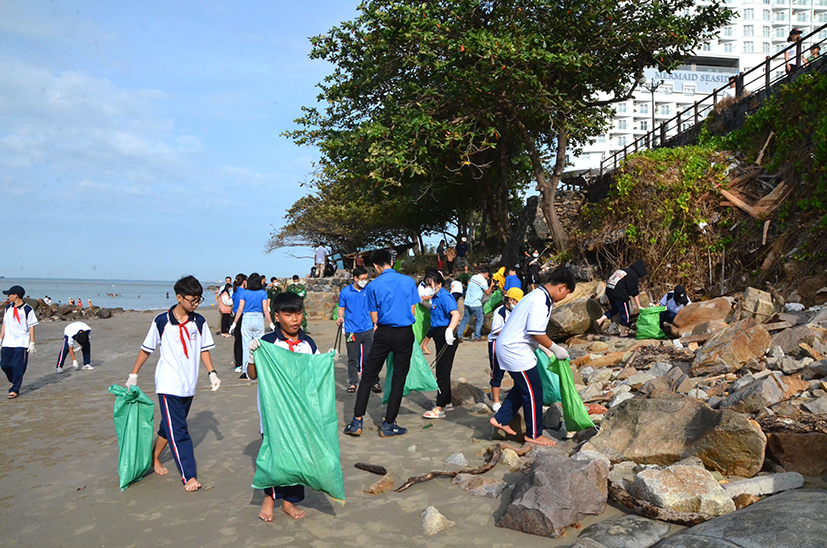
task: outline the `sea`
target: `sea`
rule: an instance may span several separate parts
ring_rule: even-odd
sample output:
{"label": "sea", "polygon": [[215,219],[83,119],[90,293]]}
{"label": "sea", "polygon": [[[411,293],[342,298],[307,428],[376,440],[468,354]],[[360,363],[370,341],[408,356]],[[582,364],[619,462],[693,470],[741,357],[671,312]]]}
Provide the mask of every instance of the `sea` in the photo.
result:
{"label": "sea", "polygon": [[[14,285],[21,285],[26,290],[26,297],[36,299],[50,297],[53,303],[68,304],[69,299],[82,300],[84,306],[88,306],[90,299],[94,306],[109,308],[122,308],[126,310],[164,310],[174,305],[176,301],[173,289],[175,281],[116,280],[25,278],[0,278],[0,286],[4,291]],[[202,307],[214,304],[214,295],[205,283],[204,295],[205,301]]]}

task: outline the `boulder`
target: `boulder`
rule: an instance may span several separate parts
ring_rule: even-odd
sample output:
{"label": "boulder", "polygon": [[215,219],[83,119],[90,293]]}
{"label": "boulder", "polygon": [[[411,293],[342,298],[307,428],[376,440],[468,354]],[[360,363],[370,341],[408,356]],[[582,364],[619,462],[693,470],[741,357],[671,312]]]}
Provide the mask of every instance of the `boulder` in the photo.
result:
{"label": "boulder", "polygon": [[742,317],[751,317],[762,323],[766,322],[774,315],[776,310],[770,293],[752,287],[748,287],[743,295]]}
{"label": "boulder", "polygon": [[553,537],[561,535],[567,526],[577,523],[588,515],[601,515],[607,507],[608,487],[607,482],[609,470],[605,463],[598,460],[577,460],[570,458],[562,451],[553,449],[539,452],[528,474],[515,486],[510,503],[496,525],[502,527],[542,536]]}
{"label": "boulder", "polygon": [[433,506],[428,506],[422,513],[421,527],[424,533],[429,536],[433,535],[441,531],[454,526],[455,522],[451,521],[446,518]]}
{"label": "boulder", "polygon": [[799,473],[805,476],[820,476],[827,473],[827,461],[824,457],[827,452],[827,433],[819,432],[805,432],[780,431],[767,433],[767,457],[780,464],[786,471]]}
{"label": "boulder", "polygon": [[821,397],[816,399],[809,402],[803,404],[801,407],[810,413],[815,414],[827,414],[827,397]]}
{"label": "boulder", "polygon": [[720,409],[730,409],[742,413],[755,413],[763,408],[774,404],[782,400],[785,388],[781,381],[779,372],[775,374],[755,380],[726,397],[720,405]]}
{"label": "boulder", "polygon": [[683,531],[656,544],[654,548],[733,548],[737,547],[752,548],[810,548],[824,546],[827,535],[827,520],[822,519],[827,509],[827,490],[794,490],[767,498],[737,512],[713,519]]}
{"label": "boulder", "polygon": [[787,355],[794,356],[800,352],[799,346],[802,342],[808,344],[812,344],[815,337],[812,329],[806,325],[802,325],[782,330],[775,333],[772,337],[772,343],[773,347],[778,346]]}
{"label": "boulder", "polygon": [[679,463],[664,467],[648,468],[637,473],[633,482],[630,493],[638,499],[648,502],[659,508],[677,512],[697,513],[707,519],[734,512],[735,506],[730,497],[700,462],[695,463]]}
{"label": "boulder", "polygon": [[496,499],[498,498],[507,485],[504,480],[493,478],[487,478],[483,476],[462,473],[454,477],[452,484],[457,485],[471,495]]}
{"label": "boulder", "polygon": [[703,402],[685,395],[663,391],[657,391],[645,397],[635,397],[607,411],[599,433],[589,441],[613,462],[631,461],[642,464],[669,465],[691,456],[698,456],[708,469],[717,471],[725,475],[754,476],[762,467],[767,440],[760,427],[745,416],[730,410],[715,411]]}
{"label": "boulder", "polygon": [[748,494],[757,496],[770,495],[793,489],[797,489],[803,487],[804,483],[804,477],[800,474],[796,472],[788,472],[777,474],[771,474],[733,482],[725,483],[722,486],[727,495],[733,498],[739,495]]}
{"label": "boulder", "polygon": [[694,332],[695,327],[706,322],[725,322],[732,312],[732,299],[727,297],[719,297],[708,301],[693,303],[686,306],[680,310],[672,322],[673,330],[676,336],[684,336],[692,334],[699,334]]}
{"label": "boulder", "polygon": [[827,360],[821,360],[819,361],[813,362],[806,366],[802,372],[801,377],[805,380],[821,379],[827,377]]}
{"label": "boulder", "polygon": [[466,382],[457,382],[451,387],[452,402],[455,406],[466,405],[471,405],[485,401],[485,392],[480,388]]}
{"label": "boulder", "polygon": [[772,339],[768,332],[752,318],[738,322],[714,334],[710,338],[696,354],[691,367],[691,372],[693,376],[706,375],[714,375],[736,371],[750,361],[756,361],[762,358],[771,345]]}
{"label": "boulder", "polygon": [[584,297],[562,305],[555,305],[552,311],[547,329],[547,333],[550,338],[557,339],[564,337],[586,333],[591,327],[594,321],[601,317],[603,310],[598,301]]}
{"label": "boulder", "polygon": [[521,458],[515,451],[507,447],[502,449],[501,455],[499,461],[503,465],[510,469],[518,468],[522,466],[523,462]]}
{"label": "boulder", "polygon": [[649,548],[659,541],[667,537],[670,531],[670,524],[635,515],[625,515],[620,517],[612,518],[590,525],[581,531],[576,542],[570,548]]}

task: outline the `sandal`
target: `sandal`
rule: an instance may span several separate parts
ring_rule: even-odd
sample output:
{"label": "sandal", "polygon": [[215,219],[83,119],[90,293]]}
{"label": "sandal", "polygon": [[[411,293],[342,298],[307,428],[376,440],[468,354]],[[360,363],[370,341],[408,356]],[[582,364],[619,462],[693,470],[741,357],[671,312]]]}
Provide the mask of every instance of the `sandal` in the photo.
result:
{"label": "sandal", "polygon": [[379,383],[375,383],[371,389],[372,392],[377,393],[381,393],[382,391],[382,389]]}
{"label": "sandal", "polygon": [[347,393],[355,393],[357,388],[356,385],[351,384],[347,389]]}
{"label": "sandal", "polygon": [[14,399],[18,397],[19,395],[19,394],[14,392],[10,392],[8,395],[7,399]]}
{"label": "sandal", "polygon": [[433,408],[423,413],[422,418],[429,419],[442,419],[446,416],[444,412],[439,410],[435,408]]}

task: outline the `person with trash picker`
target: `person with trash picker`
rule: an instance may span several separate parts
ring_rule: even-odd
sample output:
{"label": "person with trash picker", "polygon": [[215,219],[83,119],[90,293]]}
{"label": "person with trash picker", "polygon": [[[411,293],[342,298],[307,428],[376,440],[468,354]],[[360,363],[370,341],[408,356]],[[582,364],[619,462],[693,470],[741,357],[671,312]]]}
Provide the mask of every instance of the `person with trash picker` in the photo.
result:
{"label": "person with trash picker", "polygon": [[424,283],[433,293],[431,300],[431,312],[430,319],[437,356],[436,365],[436,378],[439,389],[437,394],[435,406],[421,416],[426,419],[438,419],[445,418],[445,409],[452,409],[451,378],[451,373],[457,346],[455,330],[460,320],[456,302],[452,295],[444,289],[444,279],[439,272],[434,271],[425,276]]}
{"label": "person with trash picker", "polygon": [[[347,351],[348,393],[356,392],[366,356],[370,353],[374,337],[373,323],[367,308],[366,293],[365,289],[368,284],[368,273],[365,267],[357,265],[352,272],[353,282],[340,291],[338,306],[338,316],[336,322],[339,329],[344,329],[344,333]],[[381,392],[381,387],[377,381],[375,386],[370,388],[375,392]]]}

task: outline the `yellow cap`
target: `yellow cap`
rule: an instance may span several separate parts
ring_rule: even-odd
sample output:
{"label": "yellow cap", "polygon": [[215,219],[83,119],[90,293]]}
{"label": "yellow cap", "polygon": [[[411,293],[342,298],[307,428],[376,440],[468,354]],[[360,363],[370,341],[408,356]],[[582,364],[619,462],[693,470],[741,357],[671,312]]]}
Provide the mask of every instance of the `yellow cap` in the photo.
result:
{"label": "yellow cap", "polygon": [[524,293],[521,289],[516,287],[511,287],[506,293],[506,297],[513,298],[518,302],[524,297]]}

